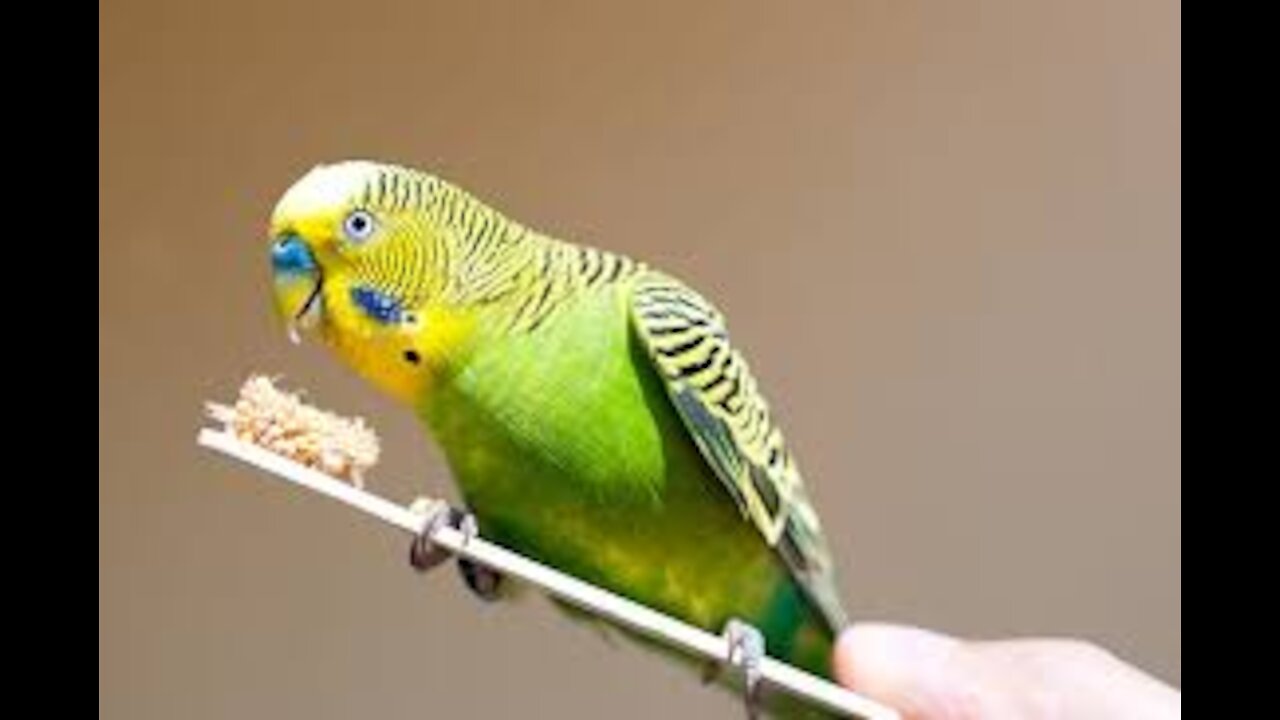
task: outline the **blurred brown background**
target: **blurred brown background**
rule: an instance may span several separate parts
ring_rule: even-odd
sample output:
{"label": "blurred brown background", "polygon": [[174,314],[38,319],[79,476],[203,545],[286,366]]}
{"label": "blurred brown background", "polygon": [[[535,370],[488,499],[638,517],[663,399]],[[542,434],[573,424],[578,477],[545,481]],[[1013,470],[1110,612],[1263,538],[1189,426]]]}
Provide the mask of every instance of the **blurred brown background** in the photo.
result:
{"label": "blurred brown background", "polygon": [[99,715],[114,718],[534,716],[739,716],[739,705],[657,658],[563,621],[539,599],[506,608],[477,605],[449,571],[422,579],[406,566],[407,539],[350,511],[274,482],[192,444],[205,398],[228,398],[251,369],[281,372],[327,406],[373,418],[387,441],[378,488],[406,500],[416,488],[454,493],[440,459],[408,413],[377,396],[317,347],[291,348],[268,310],[265,220],[278,195],[313,163],[356,156],[432,168],[533,226],[643,257],[692,281],[725,308],[788,431],[837,549],[847,603],[856,618],[907,621],[966,635],[1062,634],[1089,637],[1174,684],[1181,677],[1180,272],[1180,6],[1173,2],[1025,2],[649,3],[627,10],[590,3],[385,3],[116,0],[100,4],[99,337]]}

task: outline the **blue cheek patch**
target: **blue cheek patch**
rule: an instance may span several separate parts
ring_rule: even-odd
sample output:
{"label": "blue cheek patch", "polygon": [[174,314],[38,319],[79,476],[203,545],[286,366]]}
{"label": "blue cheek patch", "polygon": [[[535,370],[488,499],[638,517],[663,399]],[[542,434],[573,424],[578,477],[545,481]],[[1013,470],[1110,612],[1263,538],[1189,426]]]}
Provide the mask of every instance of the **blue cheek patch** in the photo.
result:
{"label": "blue cheek patch", "polygon": [[396,323],[401,320],[403,312],[399,302],[393,298],[377,290],[363,286],[352,287],[351,294],[353,302],[362,309],[373,319],[384,324]]}

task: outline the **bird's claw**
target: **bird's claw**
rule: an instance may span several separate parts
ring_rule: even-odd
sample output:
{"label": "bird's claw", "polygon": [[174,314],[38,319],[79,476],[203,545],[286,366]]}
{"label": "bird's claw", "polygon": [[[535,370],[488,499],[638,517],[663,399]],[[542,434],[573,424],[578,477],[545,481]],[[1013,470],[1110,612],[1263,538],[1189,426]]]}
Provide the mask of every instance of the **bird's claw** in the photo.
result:
{"label": "bird's claw", "polygon": [[[446,525],[457,529],[461,536],[461,546],[465,547],[479,535],[478,522],[473,514],[456,510],[442,500],[419,498],[410,505],[410,511],[423,516],[423,526],[410,545],[410,564],[419,571],[425,572],[434,568],[449,558],[451,552],[435,544],[432,539],[435,532]],[[498,600],[503,576],[495,570],[462,557],[458,557],[457,564],[460,574],[471,591],[485,601]]]}
{"label": "bird's claw", "polygon": [[434,568],[449,558],[451,552],[433,543],[432,538],[435,532],[445,526],[455,526],[460,522],[459,513],[442,500],[423,498],[418,498],[410,506],[410,511],[423,516],[422,529],[415,537],[410,547],[410,564],[418,571],[425,572]]}
{"label": "bird's claw", "polygon": [[[488,567],[460,556],[457,561],[458,570],[465,583],[474,594],[485,601],[493,601],[498,599],[500,595],[499,590],[503,577],[500,573]],[[478,535],[478,524],[474,515],[470,513],[464,513],[458,522],[457,527],[462,536],[463,548]]]}
{"label": "bird's claw", "polygon": [[457,562],[457,568],[464,582],[474,595],[486,602],[492,602],[501,598],[501,589],[504,578],[502,574],[486,566],[460,557]]}
{"label": "bird's claw", "polygon": [[759,693],[761,682],[761,663],[765,655],[765,643],[763,635],[753,626],[735,618],[728,621],[723,632],[728,648],[727,663],[742,668],[744,680],[744,699],[748,718],[752,720],[758,717],[759,705]]}
{"label": "bird's claw", "polygon": [[478,536],[479,532],[478,524],[474,515],[469,513],[462,513],[460,518],[457,523],[457,528],[462,536],[462,546],[464,547],[472,540]]}

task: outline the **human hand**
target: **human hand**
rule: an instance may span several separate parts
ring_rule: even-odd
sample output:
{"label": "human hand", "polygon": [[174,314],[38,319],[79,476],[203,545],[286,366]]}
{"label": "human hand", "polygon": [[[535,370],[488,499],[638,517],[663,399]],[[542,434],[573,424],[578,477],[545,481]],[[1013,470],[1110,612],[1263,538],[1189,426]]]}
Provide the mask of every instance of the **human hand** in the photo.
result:
{"label": "human hand", "polygon": [[911,627],[865,624],[848,628],[837,641],[834,661],[836,677],[843,685],[898,709],[906,720],[1001,720],[1012,717],[1033,720],[1077,718],[1106,719],[1181,718],[1181,691],[1164,684],[1089,642],[1059,639],[1026,639],[974,643]]}

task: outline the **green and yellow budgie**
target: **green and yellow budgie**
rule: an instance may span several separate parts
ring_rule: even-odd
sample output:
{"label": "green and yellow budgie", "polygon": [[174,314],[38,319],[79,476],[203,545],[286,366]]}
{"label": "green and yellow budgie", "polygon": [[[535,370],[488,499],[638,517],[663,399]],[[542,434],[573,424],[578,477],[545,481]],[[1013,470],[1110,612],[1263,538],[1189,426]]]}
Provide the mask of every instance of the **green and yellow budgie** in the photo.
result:
{"label": "green and yellow budgie", "polygon": [[397,166],[355,161],[317,167],[288,189],[272,213],[270,233],[276,308],[292,326],[317,335],[362,376],[415,409],[441,447],[483,537],[710,631],[719,632],[735,617],[761,631],[769,655],[829,678],[833,638],[847,622],[835,586],[830,555],[797,467],[742,355],[730,342],[723,318],[711,304],[673,277],[620,255],[553,239],[503,216],[459,188],[429,174]]}

